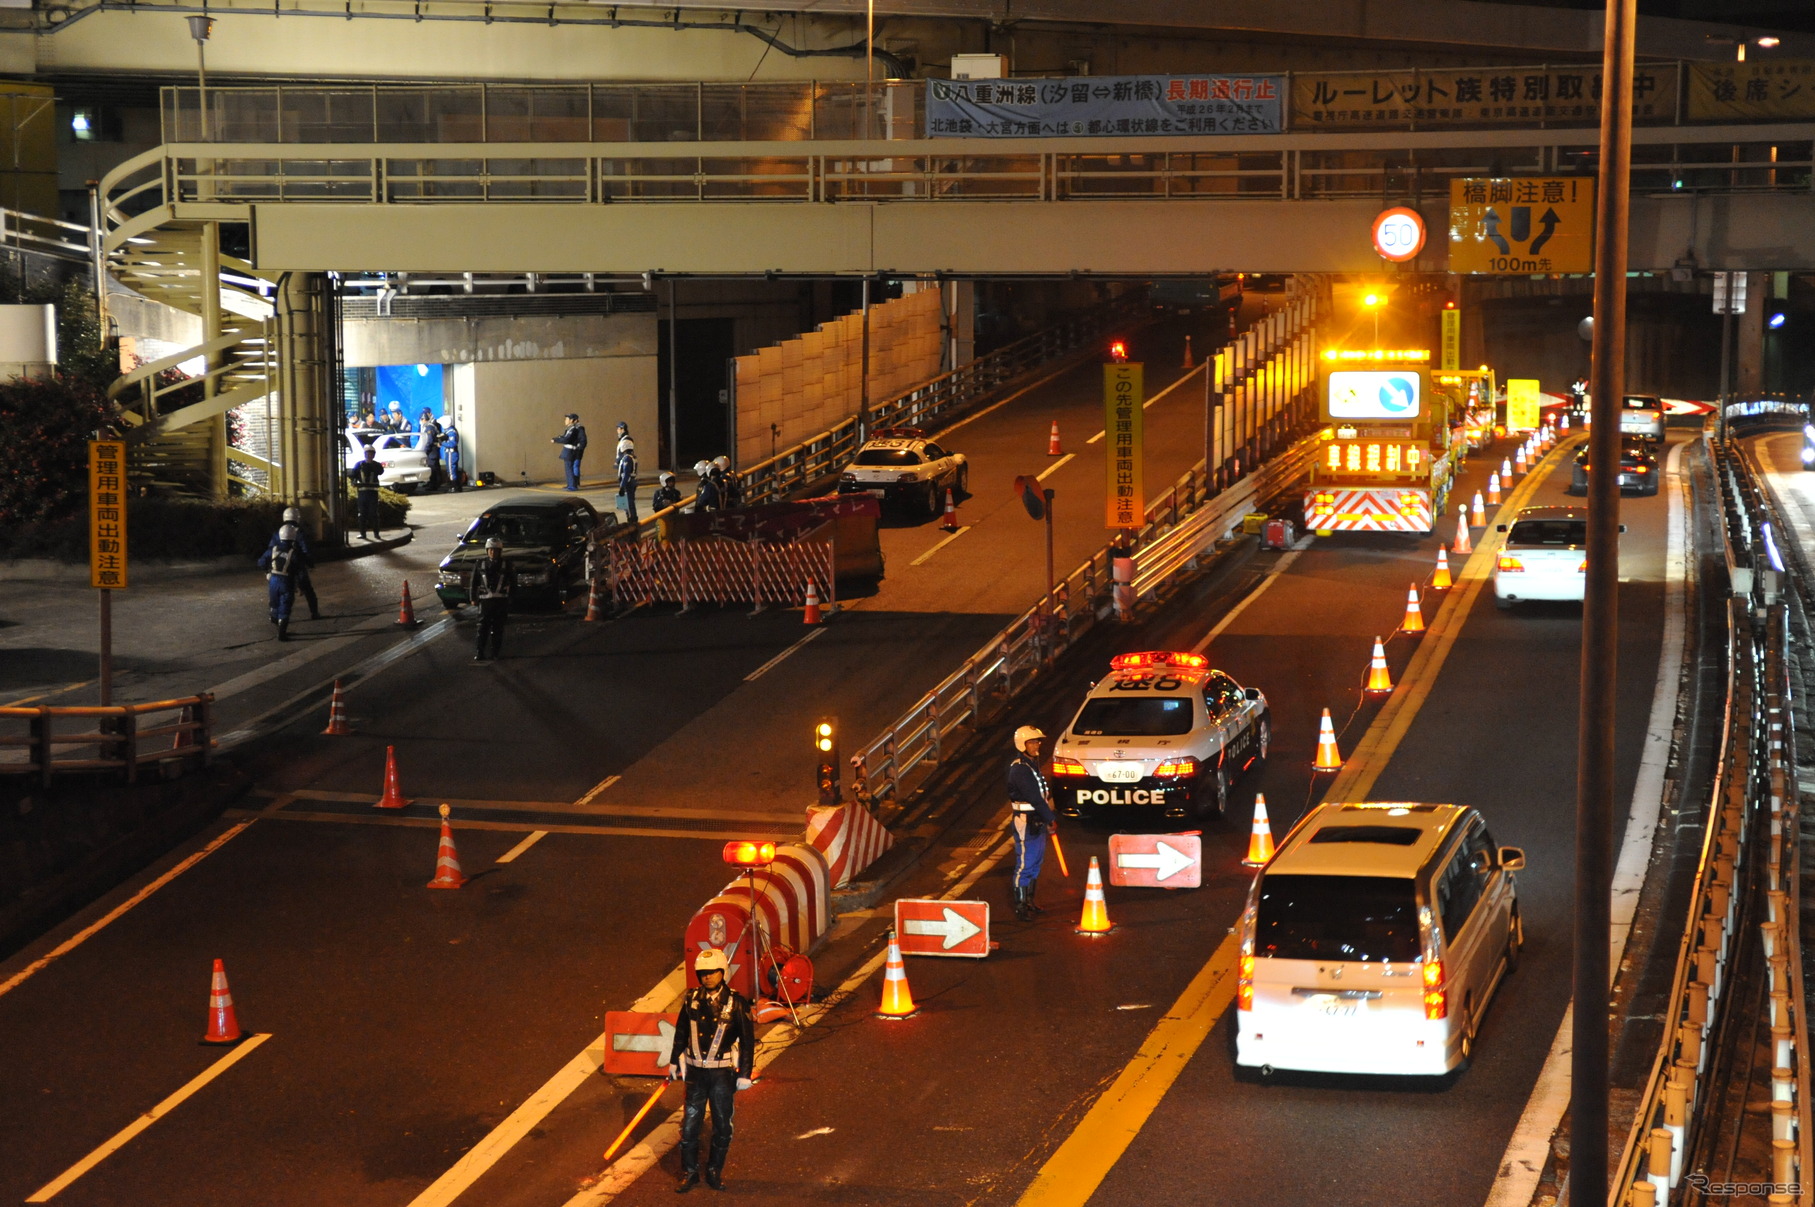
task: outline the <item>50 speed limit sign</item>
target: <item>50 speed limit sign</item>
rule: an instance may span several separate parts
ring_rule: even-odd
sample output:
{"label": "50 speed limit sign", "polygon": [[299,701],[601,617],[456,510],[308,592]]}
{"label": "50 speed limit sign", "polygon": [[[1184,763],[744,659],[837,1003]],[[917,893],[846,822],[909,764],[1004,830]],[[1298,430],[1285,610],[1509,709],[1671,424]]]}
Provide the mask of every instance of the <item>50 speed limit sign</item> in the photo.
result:
{"label": "50 speed limit sign", "polygon": [[1377,216],[1372,227],[1373,245],[1378,254],[1389,261],[1402,262],[1414,259],[1423,248],[1426,238],[1426,227],[1421,215],[1414,209],[1401,206],[1387,209]]}

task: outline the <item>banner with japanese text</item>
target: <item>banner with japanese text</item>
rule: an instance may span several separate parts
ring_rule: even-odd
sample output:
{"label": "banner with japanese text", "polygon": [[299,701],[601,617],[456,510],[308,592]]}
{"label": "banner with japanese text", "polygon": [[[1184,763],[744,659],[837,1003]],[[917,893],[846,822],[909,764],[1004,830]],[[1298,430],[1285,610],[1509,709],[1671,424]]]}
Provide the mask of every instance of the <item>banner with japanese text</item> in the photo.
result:
{"label": "banner with japanese text", "polygon": [[104,589],[122,589],[127,587],[126,504],[126,448],[124,442],[115,440],[89,440],[89,469],[91,586]]}
{"label": "banner with japanese text", "polygon": [[1025,79],[929,80],[926,107],[927,137],[974,138],[1268,134],[1283,132],[1284,77],[1279,75],[1170,75]]}
{"label": "banner with japanese text", "polygon": [[1687,114],[1690,121],[1735,121],[1815,119],[1815,61],[1764,59],[1741,62],[1695,63],[1689,67]]}
{"label": "banner with japanese text", "polygon": [[1144,393],[1142,363],[1117,362],[1104,365],[1105,442],[1107,475],[1107,527],[1111,529],[1139,529],[1144,523],[1144,496],[1142,485]]}
{"label": "banner with japanese text", "polygon": [[[1532,124],[1535,120],[1590,124],[1600,120],[1601,72],[1593,67],[1548,66],[1525,68],[1422,69],[1300,74],[1293,75],[1291,122],[1294,132],[1323,128],[1354,128],[1414,122],[1424,125]],[[1678,99],[1676,67],[1638,66],[1634,76],[1634,120],[1672,120]]]}

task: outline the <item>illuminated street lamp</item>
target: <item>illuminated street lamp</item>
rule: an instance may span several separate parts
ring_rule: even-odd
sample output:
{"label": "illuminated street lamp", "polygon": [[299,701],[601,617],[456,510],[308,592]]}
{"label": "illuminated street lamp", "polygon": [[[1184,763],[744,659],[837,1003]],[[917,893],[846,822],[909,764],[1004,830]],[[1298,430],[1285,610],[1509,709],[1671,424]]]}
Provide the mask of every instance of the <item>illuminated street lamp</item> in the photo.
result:
{"label": "illuminated street lamp", "polygon": [[1368,292],[1362,299],[1363,308],[1372,312],[1374,323],[1374,346],[1379,347],[1379,311],[1386,303],[1387,299],[1385,295],[1377,292]]}

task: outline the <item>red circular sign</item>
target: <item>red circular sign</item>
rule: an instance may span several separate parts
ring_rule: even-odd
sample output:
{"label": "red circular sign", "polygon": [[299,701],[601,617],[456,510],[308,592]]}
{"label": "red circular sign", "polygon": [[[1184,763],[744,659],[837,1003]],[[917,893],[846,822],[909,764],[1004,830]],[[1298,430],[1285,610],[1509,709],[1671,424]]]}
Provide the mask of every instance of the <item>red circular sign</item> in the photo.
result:
{"label": "red circular sign", "polygon": [[1426,240],[1425,222],[1417,211],[1408,207],[1400,206],[1386,209],[1374,219],[1372,227],[1373,246],[1378,254],[1389,261],[1402,262],[1414,259],[1422,249]]}

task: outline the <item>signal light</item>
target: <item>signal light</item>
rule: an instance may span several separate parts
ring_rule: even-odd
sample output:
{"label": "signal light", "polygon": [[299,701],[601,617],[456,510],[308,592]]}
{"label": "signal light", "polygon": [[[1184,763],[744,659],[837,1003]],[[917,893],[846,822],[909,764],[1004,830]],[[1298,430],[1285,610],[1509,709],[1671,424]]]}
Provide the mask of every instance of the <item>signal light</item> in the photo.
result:
{"label": "signal light", "polygon": [[1515,556],[1501,554],[1498,558],[1498,570],[1505,572],[1523,572],[1524,568],[1521,560]]}
{"label": "signal light", "polygon": [[744,868],[763,867],[773,863],[776,852],[776,844],[772,842],[760,842],[749,840],[735,840],[725,843],[722,853],[723,860],[728,864]]}
{"label": "signal light", "polygon": [[1128,357],[1126,342],[1122,340],[1115,340],[1110,345],[1109,351],[1112,362],[1123,363],[1127,361]]}
{"label": "signal light", "polygon": [[1252,1011],[1254,993],[1253,978],[1255,967],[1255,957],[1249,953],[1239,956],[1237,996],[1238,1010]]}
{"label": "signal light", "polygon": [[828,806],[841,804],[842,794],[842,778],[839,765],[838,748],[835,719],[822,718],[814,728],[815,768],[815,778],[820,804]]}
{"label": "signal light", "polygon": [[1423,997],[1425,1016],[1428,1020],[1441,1020],[1447,1016],[1447,1004],[1445,988],[1445,970],[1441,959],[1435,959],[1425,964],[1423,971],[1423,980],[1425,989]]}
{"label": "signal light", "polygon": [[1154,774],[1156,778],[1177,778],[1195,775],[1198,769],[1197,759],[1190,757],[1184,757],[1177,760],[1161,763],[1156,768]]}
{"label": "signal light", "polygon": [[1087,768],[1079,761],[1061,758],[1054,758],[1051,767],[1051,773],[1056,777],[1082,777],[1088,774]]}
{"label": "signal light", "polygon": [[1201,669],[1207,667],[1209,661],[1205,655],[1193,653],[1161,651],[1136,652],[1113,656],[1111,663],[1112,669],[1118,670],[1160,666],[1172,666],[1190,669]]}

